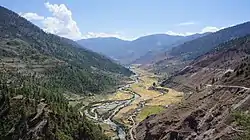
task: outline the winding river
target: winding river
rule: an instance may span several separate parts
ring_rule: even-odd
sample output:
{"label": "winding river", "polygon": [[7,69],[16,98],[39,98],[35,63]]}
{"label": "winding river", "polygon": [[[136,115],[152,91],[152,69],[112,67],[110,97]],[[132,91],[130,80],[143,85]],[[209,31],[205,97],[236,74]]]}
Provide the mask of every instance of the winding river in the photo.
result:
{"label": "winding river", "polygon": [[[84,114],[89,118],[95,121],[102,123],[108,124],[113,130],[113,131],[117,132],[117,135],[120,140],[126,140],[126,134],[124,126],[113,120],[113,117],[123,108],[129,105],[136,99],[140,97],[140,95],[136,93],[132,92],[129,92],[134,96],[129,99],[123,100],[114,100],[99,102],[94,102],[89,105],[84,111]],[[131,85],[132,84],[128,84],[123,87],[118,89],[123,91],[126,92],[128,92],[123,89],[130,87]],[[134,81],[133,83],[139,82],[138,81],[137,75],[136,75],[133,76]]]}

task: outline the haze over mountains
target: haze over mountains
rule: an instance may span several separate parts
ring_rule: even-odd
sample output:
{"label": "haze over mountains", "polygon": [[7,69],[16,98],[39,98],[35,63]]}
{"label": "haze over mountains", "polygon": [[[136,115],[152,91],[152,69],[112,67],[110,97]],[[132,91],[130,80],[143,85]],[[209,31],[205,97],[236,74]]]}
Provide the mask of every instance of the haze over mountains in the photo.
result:
{"label": "haze over mountains", "polygon": [[178,68],[183,67],[197,57],[209,51],[218,45],[229,40],[240,37],[244,36],[250,33],[250,22],[247,22],[227,28],[221,30],[189,41],[184,42],[181,44],[176,46],[171,49],[159,53],[153,58],[149,61],[143,64],[150,64],[147,68],[155,72],[160,73],[172,72],[176,70],[178,70]]}
{"label": "haze over mountains", "polygon": [[186,59],[192,59],[208,51],[213,47],[228,40],[232,39],[236,37],[240,37],[245,35],[249,33],[249,22],[243,24],[237,25],[233,27],[226,28],[222,30],[215,33],[210,33],[196,34],[188,36],[173,36],[165,34],[157,34],[141,37],[135,40],[131,41],[126,41],[116,38],[95,38],[85,39],[77,41],[80,44],[91,50],[96,52],[101,53],[123,64],[128,64],[137,63],[141,64],[150,63],[157,61],[157,59],[163,59],[166,51],[169,55],[174,56],[178,55]]}
{"label": "haze over mountains", "polygon": [[149,51],[157,47],[160,47],[165,44],[171,44],[178,40],[182,38],[181,36],[172,36],[164,34],[157,34],[155,35],[145,36],[137,39],[133,41],[126,41],[116,38],[99,38],[89,39],[79,40],[78,43],[94,51],[101,53],[110,57],[124,64],[128,64],[130,63],[137,58]]}
{"label": "haze over mountains", "polygon": [[80,40],[76,41],[83,46],[91,50],[105,55],[114,59],[123,64],[129,64],[133,63],[138,59],[140,59],[140,57],[148,57],[147,54],[148,53],[152,52],[156,53],[158,52],[165,51],[177,45],[196,38],[209,34],[210,33],[206,33],[202,34],[196,34],[188,36],[175,36],[164,34],[155,34],[141,37],[135,40],[131,41],[127,41],[112,37],[110,38],[93,38]]}

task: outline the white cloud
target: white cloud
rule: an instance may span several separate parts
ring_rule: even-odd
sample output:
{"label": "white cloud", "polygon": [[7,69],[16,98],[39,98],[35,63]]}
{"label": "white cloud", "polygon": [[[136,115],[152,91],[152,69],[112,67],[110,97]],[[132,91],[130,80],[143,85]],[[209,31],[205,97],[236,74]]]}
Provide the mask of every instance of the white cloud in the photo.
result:
{"label": "white cloud", "polygon": [[[71,39],[76,40],[84,38],[108,37],[116,37],[125,40],[134,40],[135,38],[136,37],[131,38],[127,38],[122,35],[122,34],[117,32],[113,33],[95,32],[88,32],[84,34],[82,34],[76,22],[73,18],[72,16],[72,12],[67,7],[65,4],[50,4],[49,2],[43,3],[50,13],[51,12],[52,16],[48,17],[41,16],[36,13],[29,12],[27,13],[19,13],[19,15],[31,21],[35,21],[40,23],[40,27],[45,31],[54,34]],[[186,36],[191,35],[197,33],[214,32],[219,30],[223,28],[211,27],[213,26],[208,26],[204,28],[199,32],[179,32],[169,31],[165,33],[171,35]],[[177,25],[179,26],[184,26],[196,24],[195,22],[184,22]]]}
{"label": "white cloud", "polygon": [[180,33],[172,31],[167,31],[166,34],[174,36],[188,36],[194,34],[196,33],[190,32]]}
{"label": "white cloud", "polygon": [[29,12],[27,13],[19,13],[19,15],[27,19],[28,20],[42,20],[45,18],[42,16],[40,16],[36,13]]}
{"label": "white cloud", "polygon": [[52,13],[53,17],[46,17],[43,21],[43,29],[48,32],[61,36],[73,39],[78,39],[82,38],[82,34],[79,29],[77,25],[76,21],[73,20],[72,16],[72,12],[63,4],[50,4],[48,1],[46,4],[45,2],[45,7]]}
{"label": "white cloud", "polygon": [[183,32],[183,33],[171,31],[167,31],[166,34],[170,35],[183,36],[187,36],[192,35],[198,33],[202,34],[203,33],[210,32],[214,32],[218,31],[222,29],[224,29],[224,27],[220,28],[211,26],[208,26],[204,27],[201,31],[197,32]]}
{"label": "white cloud", "polygon": [[219,30],[223,29],[223,27],[221,28],[210,26],[206,26],[208,27],[203,28],[201,32],[200,33],[213,32],[219,31]]}
{"label": "white cloud", "polygon": [[84,38],[88,38],[105,37],[115,37],[126,40],[130,40],[129,39],[122,37],[120,33],[116,32],[114,33],[94,32],[87,32],[86,34],[82,34],[75,20],[73,20],[72,16],[72,12],[63,4],[52,4],[48,2],[44,3],[44,4],[50,13],[51,11],[52,16],[48,17],[39,16],[37,13],[22,13],[18,14],[20,15],[27,19],[31,21],[38,20],[40,21],[41,28],[45,31],[49,33],[55,34],[60,36],[76,40]]}
{"label": "white cloud", "polygon": [[63,4],[51,4],[48,2],[47,1],[44,5],[49,11],[52,15],[51,17],[47,17],[41,16],[36,13],[30,13],[32,12],[24,13],[19,13],[19,15],[31,21],[39,21],[41,24],[41,28],[45,31],[54,34],[64,37],[69,38],[74,40],[79,39],[81,39],[83,36],[78,27],[76,21],[73,20],[72,16],[72,12]]}
{"label": "white cloud", "polygon": [[136,38],[128,38],[124,36],[125,35],[119,32],[110,33],[98,32],[88,32],[84,34],[83,37],[85,39],[89,38],[93,38],[104,37],[102,38],[109,37],[114,37],[124,40],[133,40]]}
{"label": "white cloud", "polygon": [[84,38],[91,38],[106,37],[115,37],[119,38],[122,36],[118,33],[111,33],[97,32],[87,32],[84,36]]}
{"label": "white cloud", "polygon": [[197,23],[190,21],[189,22],[185,22],[177,24],[177,26],[184,26],[193,25]]}

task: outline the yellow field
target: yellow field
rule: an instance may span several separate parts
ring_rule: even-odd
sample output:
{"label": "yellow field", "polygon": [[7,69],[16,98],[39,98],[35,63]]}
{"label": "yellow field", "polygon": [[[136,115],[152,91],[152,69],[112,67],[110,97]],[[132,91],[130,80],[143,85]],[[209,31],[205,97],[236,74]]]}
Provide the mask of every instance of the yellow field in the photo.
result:
{"label": "yellow field", "polygon": [[153,98],[158,96],[160,94],[156,91],[150,90],[147,89],[149,88],[144,86],[144,82],[142,83],[140,83],[131,85],[131,90],[135,92],[141,96],[141,98],[145,100]]}
{"label": "yellow field", "polygon": [[[150,115],[159,113],[163,111],[165,106],[171,104],[180,102],[182,98],[183,94],[183,93],[170,89],[167,88],[163,88],[169,90],[163,96],[161,92],[153,90],[149,90],[147,89],[153,85],[153,83],[157,83],[157,76],[141,69],[136,68],[132,68],[134,72],[138,75],[139,75],[139,82],[137,83],[132,84],[130,88],[133,92],[135,92],[141,96],[131,103],[131,105],[124,108],[119,111],[115,116],[116,120],[119,120],[126,125],[130,125],[130,123],[128,119],[132,112],[138,108],[139,102],[142,101],[146,101],[145,107],[139,112],[136,118],[137,122],[141,121]],[[162,88],[164,87],[156,87],[158,88]]]}
{"label": "yellow field", "polygon": [[133,95],[129,93],[121,91],[117,91],[115,94],[111,95],[109,95],[108,100],[124,100],[132,98]]}
{"label": "yellow field", "polygon": [[166,88],[164,89],[168,89],[168,93],[165,93],[165,94],[154,98],[145,104],[148,105],[154,106],[156,105],[160,105],[165,106],[170,104],[174,104],[179,102],[181,101],[183,97],[183,93],[182,92],[178,92],[174,90]]}

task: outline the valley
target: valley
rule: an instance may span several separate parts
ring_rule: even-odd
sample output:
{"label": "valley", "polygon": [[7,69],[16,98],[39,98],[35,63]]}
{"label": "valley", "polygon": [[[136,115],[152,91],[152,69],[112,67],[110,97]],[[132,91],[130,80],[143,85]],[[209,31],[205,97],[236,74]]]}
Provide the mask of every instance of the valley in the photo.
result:
{"label": "valley", "polygon": [[[51,27],[52,31],[42,26],[26,16],[33,16],[37,13],[22,13],[22,11],[13,11],[0,5],[0,118],[0,140],[31,140],[35,139],[62,140],[232,140],[239,139],[250,140],[250,22],[238,23],[231,26],[212,27],[213,31],[204,29],[200,32],[168,33],[155,32],[155,34],[141,33],[145,36],[135,36],[128,40],[122,40],[120,35],[89,32],[81,33],[73,19],[72,12],[63,4],[51,4],[46,1],[45,6],[52,13],[51,17],[38,16],[37,19],[61,25]],[[192,23],[177,24],[179,30],[183,27]],[[97,22],[101,29],[108,29],[103,21],[103,27]],[[70,37],[65,34],[73,29],[75,33],[70,33]],[[146,33],[146,28],[138,29]],[[157,26],[153,26],[149,29],[155,30]],[[108,19],[103,14],[103,19]],[[155,10],[147,10],[151,13]],[[91,19],[97,17],[91,15]],[[159,22],[159,24],[169,25]]]}
{"label": "valley", "polygon": [[70,103],[74,105],[81,103],[85,105],[79,109],[81,114],[85,114],[88,118],[92,120],[98,124],[103,128],[105,134],[109,136],[114,138],[118,138],[122,140],[127,138],[134,139],[135,129],[139,122],[145,119],[149,115],[161,113],[164,109],[173,104],[179,103],[182,99],[183,93],[175,91],[175,90],[158,86],[157,81],[158,76],[141,69],[136,64],[130,68],[136,74],[131,77],[131,81],[128,81],[127,84],[117,90],[114,94],[110,94],[105,96],[96,96],[91,98],[93,98],[90,103],[85,101],[90,101],[86,98],[82,98],[78,96],[74,103]]}

